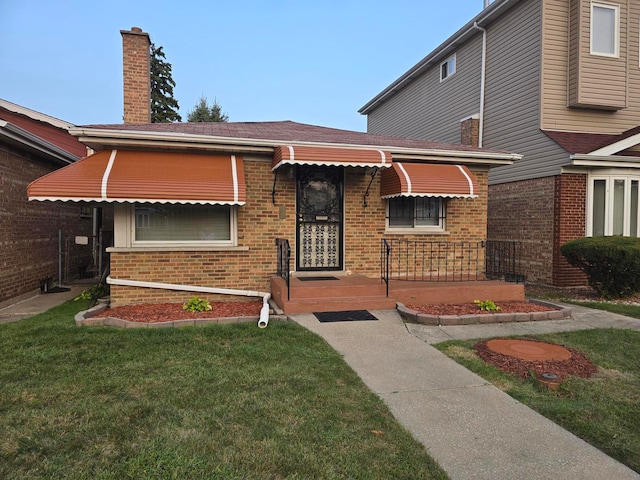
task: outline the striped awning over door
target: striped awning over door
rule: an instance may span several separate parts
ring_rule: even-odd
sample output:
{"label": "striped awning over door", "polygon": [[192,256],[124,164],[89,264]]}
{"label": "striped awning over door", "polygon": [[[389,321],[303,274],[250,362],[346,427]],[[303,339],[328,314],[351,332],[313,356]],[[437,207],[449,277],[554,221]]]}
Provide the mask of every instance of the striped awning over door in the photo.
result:
{"label": "striped awning over door", "polygon": [[332,166],[375,167],[390,167],[392,160],[390,152],[374,148],[353,148],[302,146],[282,145],[275,148],[272,166],[273,171],[283,165],[309,165]]}

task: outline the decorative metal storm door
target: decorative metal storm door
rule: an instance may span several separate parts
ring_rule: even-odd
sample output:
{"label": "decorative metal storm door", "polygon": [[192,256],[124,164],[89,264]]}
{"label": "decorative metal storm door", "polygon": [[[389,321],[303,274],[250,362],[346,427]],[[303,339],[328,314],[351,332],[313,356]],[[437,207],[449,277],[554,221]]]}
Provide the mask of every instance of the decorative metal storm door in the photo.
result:
{"label": "decorative metal storm door", "polygon": [[297,173],[297,270],[317,271],[324,270],[343,270],[343,263],[342,239],[343,233],[343,169],[339,167],[309,166],[297,166]]}

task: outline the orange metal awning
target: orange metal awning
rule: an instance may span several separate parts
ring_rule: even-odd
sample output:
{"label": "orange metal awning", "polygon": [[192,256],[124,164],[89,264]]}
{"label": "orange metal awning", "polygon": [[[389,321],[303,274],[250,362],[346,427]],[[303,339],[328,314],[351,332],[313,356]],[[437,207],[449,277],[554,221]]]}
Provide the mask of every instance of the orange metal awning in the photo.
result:
{"label": "orange metal awning", "polygon": [[465,198],[476,198],[478,191],[477,181],[475,177],[466,166],[459,165],[394,162],[391,168],[384,170],[381,177],[381,198],[387,198],[405,196],[419,196]]}
{"label": "orange metal awning", "polygon": [[310,165],[339,166],[372,167],[389,167],[392,161],[391,154],[384,150],[373,148],[350,148],[328,147],[292,146],[285,145],[276,147],[274,154],[272,165],[272,170],[275,170],[281,166],[287,164]]}
{"label": "orange metal awning", "polygon": [[99,152],[40,178],[31,183],[26,189],[30,200],[110,202],[137,202],[197,204],[216,204],[243,205],[246,200],[245,180],[242,156],[231,155],[114,150]]}

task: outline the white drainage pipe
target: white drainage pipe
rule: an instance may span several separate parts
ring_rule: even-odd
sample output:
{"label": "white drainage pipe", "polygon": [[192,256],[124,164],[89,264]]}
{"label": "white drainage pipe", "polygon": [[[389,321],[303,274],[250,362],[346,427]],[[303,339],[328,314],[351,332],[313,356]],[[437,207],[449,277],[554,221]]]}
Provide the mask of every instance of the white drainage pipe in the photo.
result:
{"label": "white drainage pipe", "polygon": [[183,291],[206,293],[258,297],[262,297],[263,301],[263,305],[260,312],[260,316],[257,324],[259,328],[266,328],[269,320],[269,300],[272,294],[265,292],[208,287],[174,284],[156,282],[152,282],[113,278],[109,276],[106,282],[111,285],[131,286],[136,287]]}

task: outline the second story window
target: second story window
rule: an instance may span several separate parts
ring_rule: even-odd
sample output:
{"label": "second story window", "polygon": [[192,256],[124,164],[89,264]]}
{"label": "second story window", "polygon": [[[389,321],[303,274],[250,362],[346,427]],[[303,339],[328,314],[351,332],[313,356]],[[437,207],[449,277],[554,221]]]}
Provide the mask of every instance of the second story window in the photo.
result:
{"label": "second story window", "polygon": [[442,81],[456,73],[456,55],[454,54],[441,64],[440,73],[441,71],[440,81]]}
{"label": "second story window", "polygon": [[607,56],[618,57],[619,53],[619,7],[606,4],[593,3],[591,6],[591,54]]}

